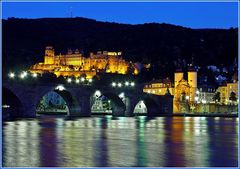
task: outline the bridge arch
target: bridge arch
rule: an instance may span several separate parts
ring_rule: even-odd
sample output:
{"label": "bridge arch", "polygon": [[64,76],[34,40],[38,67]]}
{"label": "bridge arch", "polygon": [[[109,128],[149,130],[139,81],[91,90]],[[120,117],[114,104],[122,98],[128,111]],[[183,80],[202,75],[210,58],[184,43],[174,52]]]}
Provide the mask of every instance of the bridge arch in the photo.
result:
{"label": "bridge arch", "polygon": [[96,90],[92,95],[90,100],[91,104],[90,102],[91,107],[92,107],[96,100],[96,98],[106,97],[106,98],[110,100],[110,103],[113,117],[114,116],[124,116],[125,110],[126,110],[126,106],[123,101],[118,94],[117,94],[113,92],[104,91]]}
{"label": "bridge arch", "polygon": [[50,92],[54,92],[56,93],[63,98],[63,99],[66,103],[66,105],[68,109],[67,115],[72,116],[76,116],[80,114],[81,113],[81,109],[79,104],[73,93],[69,90],[65,89],[58,89],[55,87],[51,87],[53,88],[48,88],[42,91],[41,92],[38,96],[37,101],[37,103],[35,109],[36,110],[38,105],[40,101],[46,94]]}
{"label": "bridge arch", "polygon": [[[147,95],[140,97],[140,98],[136,104],[135,103],[134,110],[134,114],[138,115],[139,114],[144,114],[148,116],[154,116],[158,114],[159,114],[160,108],[158,107],[160,107],[158,102],[150,96],[146,96]],[[142,108],[145,109],[143,113],[138,112],[137,107],[138,106],[140,105],[138,104],[142,104]]]}
{"label": "bridge arch", "polygon": [[2,92],[2,101],[3,111],[2,116],[3,114],[3,119],[7,118],[11,118],[22,117],[24,113],[23,105],[21,101],[17,95],[16,93],[15,93],[10,89],[4,86],[3,85]]}

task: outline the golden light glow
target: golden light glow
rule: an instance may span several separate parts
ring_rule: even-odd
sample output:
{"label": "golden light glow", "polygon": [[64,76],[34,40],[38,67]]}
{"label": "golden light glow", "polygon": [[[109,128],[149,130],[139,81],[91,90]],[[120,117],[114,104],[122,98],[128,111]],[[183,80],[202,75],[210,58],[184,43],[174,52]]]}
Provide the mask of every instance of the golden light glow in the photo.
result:
{"label": "golden light glow", "polygon": [[[116,52],[100,51],[95,54],[90,52],[90,57],[85,57],[77,50],[73,51],[69,50],[67,54],[63,55],[55,55],[54,47],[48,46],[45,50],[44,63],[38,63],[32,66],[29,71],[32,73],[38,73],[43,74],[41,73],[47,72],[54,73],[57,77],[62,76],[72,76],[79,77],[86,74],[86,79],[90,79],[94,77],[98,72],[103,71],[109,73],[126,74],[131,64],[123,59],[122,58],[122,52]],[[133,72],[135,75],[139,73],[137,68],[134,66]]]}

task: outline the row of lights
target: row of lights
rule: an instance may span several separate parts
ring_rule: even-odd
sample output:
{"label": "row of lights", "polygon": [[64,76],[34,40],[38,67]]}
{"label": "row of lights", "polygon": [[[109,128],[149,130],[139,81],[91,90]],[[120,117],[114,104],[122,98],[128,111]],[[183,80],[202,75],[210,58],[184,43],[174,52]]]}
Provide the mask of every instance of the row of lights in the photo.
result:
{"label": "row of lights", "polygon": [[119,83],[115,82],[112,82],[112,87],[123,87],[123,85],[127,86],[128,88],[128,86],[133,87],[135,86],[135,83],[134,82],[130,82],[126,81],[125,83],[117,82]]}
{"label": "row of lights", "polygon": [[[24,71],[19,74],[19,78],[24,79],[28,76],[28,73],[25,71]],[[17,75],[13,72],[10,72],[9,74],[9,78],[14,79],[16,76]],[[35,73],[31,73],[31,75],[33,78],[37,78],[37,74]]]}
{"label": "row of lights", "polygon": [[[92,79],[88,79],[88,80],[82,77],[79,79],[75,79],[75,83],[77,83],[77,84],[81,82],[83,83],[84,82],[89,81],[87,82],[92,83]],[[73,80],[71,78],[67,78],[67,81],[68,83],[72,83]]]}

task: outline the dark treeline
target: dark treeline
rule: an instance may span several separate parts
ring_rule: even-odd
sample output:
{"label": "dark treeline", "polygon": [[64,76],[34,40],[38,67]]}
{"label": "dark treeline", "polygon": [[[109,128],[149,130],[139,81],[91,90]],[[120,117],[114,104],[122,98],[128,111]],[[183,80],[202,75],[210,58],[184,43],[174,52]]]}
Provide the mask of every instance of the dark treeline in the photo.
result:
{"label": "dark treeline", "polygon": [[179,60],[185,60],[186,63],[190,63],[193,57],[195,63],[199,66],[214,65],[218,66],[222,65],[230,66],[237,56],[237,50],[238,32],[237,28],[223,29],[193,29],[167,24],[152,23],[135,25],[111,23],[107,22],[99,22],[91,19],[79,18],[55,18],[33,19],[24,19],[10,18],[2,21],[3,31],[3,72],[7,72],[13,70],[26,68],[38,62],[43,62],[44,50],[46,46],[54,46],[56,53],[66,54],[67,49],[81,49],[87,57],[91,51],[95,52],[99,50],[118,51],[122,51],[125,59],[134,62],[151,63],[152,67],[150,71],[152,76],[147,78],[163,78],[167,76],[172,77],[175,68],[174,61]]}

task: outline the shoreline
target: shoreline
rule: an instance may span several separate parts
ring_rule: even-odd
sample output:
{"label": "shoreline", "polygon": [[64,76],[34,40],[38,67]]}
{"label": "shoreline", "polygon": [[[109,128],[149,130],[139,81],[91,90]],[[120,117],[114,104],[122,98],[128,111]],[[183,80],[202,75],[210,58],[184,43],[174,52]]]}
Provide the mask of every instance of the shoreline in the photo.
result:
{"label": "shoreline", "polygon": [[[139,117],[141,116],[149,118],[164,117],[215,117],[232,118],[237,118],[239,117],[238,114],[193,114],[183,113],[179,113],[177,114],[173,114],[158,116],[152,116],[140,115],[130,116],[133,117]],[[86,118],[97,117],[101,117],[112,116],[113,118],[116,117],[123,117],[121,116],[113,116],[110,114],[92,114],[92,116],[88,117],[72,117],[67,115],[63,115],[59,114],[60,115],[52,114],[43,114],[39,115],[39,114],[35,117],[28,117],[10,118],[2,119],[3,122],[19,120],[24,119],[31,119],[44,118],[53,117],[60,118],[64,118],[68,119],[68,118],[72,119],[79,118]]]}

